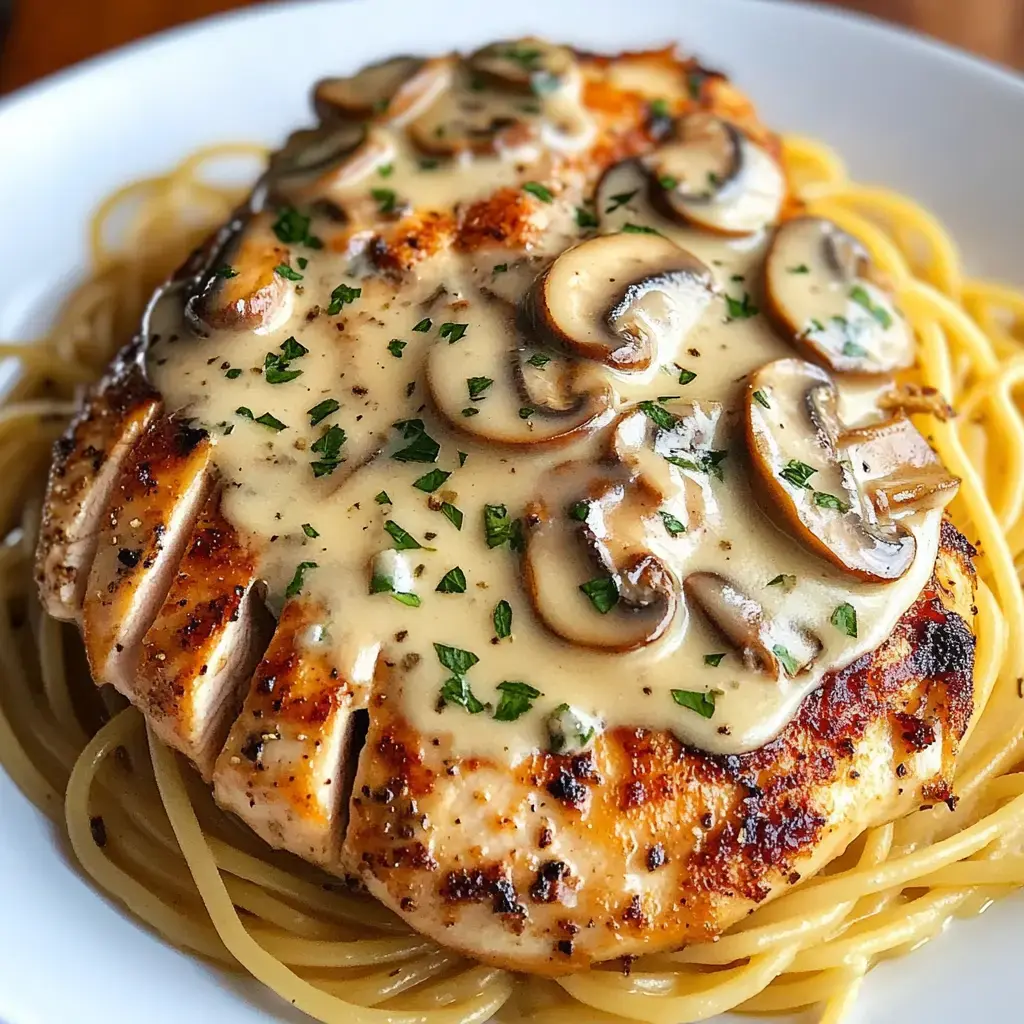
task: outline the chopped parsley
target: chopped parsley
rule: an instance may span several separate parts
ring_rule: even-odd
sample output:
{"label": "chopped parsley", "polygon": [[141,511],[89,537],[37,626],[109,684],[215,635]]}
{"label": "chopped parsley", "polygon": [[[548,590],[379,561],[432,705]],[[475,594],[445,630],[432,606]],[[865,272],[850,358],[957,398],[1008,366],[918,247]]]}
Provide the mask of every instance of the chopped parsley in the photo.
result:
{"label": "chopped parsley", "polygon": [[377,504],[381,505],[388,504],[393,504],[387,492],[382,490],[376,494],[374,499]]}
{"label": "chopped parsley", "polygon": [[303,244],[311,248],[322,248],[322,241],[317,237],[309,233],[311,218],[298,212],[294,207],[286,206],[279,210],[278,217],[273,225],[272,229],[279,240],[287,244]]}
{"label": "chopped parsley", "polygon": [[466,592],[466,578],[464,572],[460,567],[456,566],[446,572],[438,584],[435,588],[435,592],[444,593],[461,594]]}
{"label": "chopped parsley", "polygon": [[868,355],[867,350],[859,344],[849,339],[846,339],[841,350],[842,355],[851,358],[862,358]]}
{"label": "chopped parsley", "polygon": [[750,318],[757,315],[759,311],[758,307],[753,303],[752,298],[749,293],[745,291],[741,300],[729,295],[725,296],[729,321]]}
{"label": "chopped parsley", "polygon": [[397,550],[404,550],[421,549],[422,545],[410,534],[394,521],[394,520],[388,519],[384,525],[384,529],[392,538],[394,542],[394,548]]}
{"label": "chopped parsley", "polygon": [[849,294],[849,298],[865,309],[884,329],[891,328],[893,321],[891,314],[883,306],[873,302],[870,295],[862,285],[854,285]]}
{"label": "chopped parsley", "polygon": [[243,371],[239,368],[233,368],[228,370],[225,374],[226,378],[232,380],[236,379],[241,375]]}
{"label": "chopped parsley", "polygon": [[753,397],[760,405],[766,409],[770,409],[771,407],[768,399],[764,391],[760,389],[753,391]]}
{"label": "chopped parsley", "polygon": [[512,610],[509,602],[505,600],[501,600],[496,605],[493,611],[492,617],[495,634],[499,639],[504,639],[511,636],[512,616]]}
{"label": "chopped parsley", "polygon": [[374,574],[370,581],[370,594],[388,593],[398,602],[409,607],[420,607],[421,599],[417,594],[410,592],[400,592],[395,590],[394,581],[389,577],[379,574]]}
{"label": "chopped parsley", "polygon": [[583,500],[573,503],[568,509],[569,518],[580,522],[584,522],[588,519],[590,504],[588,501]]}
{"label": "chopped parsley", "polygon": [[814,491],[813,495],[813,499],[816,506],[845,513],[850,510],[850,505],[837,496],[827,492]]}
{"label": "chopped parsley", "polygon": [[809,267],[805,264],[801,263],[792,267],[787,267],[787,272],[791,274],[809,274],[810,272]]}
{"label": "chopped parsley", "polygon": [[302,369],[291,369],[290,364],[292,360],[300,358],[308,354],[308,350],[293,337],[289,337],[279,346],[282,351],[280,355],[269,351],[266,355],[264,365],[264,376],[268,384],[280,384],[290,382],[302,374]]}
{"label": "chopped parsley", "polygon": [[303,280],[304,276],[291,268],[288,264],[282,263],[275,266],[274,273],[288,280],[295,281]]}
{"label": "chopped parsley", "polygon": [[227,279],[238,276],[238,272],[234,268],[227,264],[223,264],[214,269],[213,274],[216,277]]}
{"label": "chopped parsley", "polygon": [[459,675],[465,675],[472,667],[478,663],[479,659],[474,653],[434,642],[433,647],[442,666],[452,673]]}
{"label": "chopped parsley", "polygon": [[307,413],[310,417],[310,425],[315,426],[328,416],[332,414],[340,409],[340,404],[337,400],[330,398],[322,401],[307,411]]}
{"label": "chopped parsley", "polygon": [[534,414],[535,410],[533,407],[527,406],[519,408],[519,417],[525,420],[530,418]]}
{"label": "chopped parsley", "polygon": [[800,671],[800,665],[787,648],[781,645],[774,645],[772,650],[782,664],[785,671],[789,676],[795,676]]}
{"label": "chopped parsley", "polygon": [[693,453],[691,458],[680,456],[665,456],[666,461],[683,469],[698,472],[702,472],[712,476],[719,480],[724,480],[724,473],[721,464],[728,455],[728,450],[708,450]]}
{"label": "chopped parsley", "polygon": [[332,474],[339,465],[345,461],[341,456],[341,449],[346,439],[346,433],[343,428],[335,424],[326,428],[318,440],[311,445],[311,451],[319,455],[319,459],[311,463],[315,478]]}
{"label": "chopped parsley", "polygon": [[511,519],[505,505],[499,504],[495,505],[485,504],[483,513],[486,544],[490,548],[500,547],[507,542],[512,550],[521,550],[523,545],[521,521]]}
{"label": "chopped parsley", "polygon": [[256,418],[251,410],[246,407],[240,407],[235,410],[237,415],[246,418],[278,432],[287,428],[287,425],[278,419],[271,413],[267,412]]}
{"label": "chopped parsley", "polygon": [[771,587],[776,586],[780,586],[787,590],[789,590],[796,585],[797,579],[796,575],[784,574],[779,574],[769,581],[766,585]]}
{"label": "chopped parsley", "polygon": [[696,373],[688,369],[677,367],[679,370],[678,384],[685,385],[693,381],[697,375]]}
{"label": "chopped parsley", "polygon": [[466,407],[461,410],[461,416],[468,418],[479,414],[480,409],[473,407]]}
{"label": "chopped parsley", "polygon": [[780,477],[792,485],[799,488],[809,488],[809,478],[818,471],[800,460],[790,459],[779,473]]}
{"label": "chopped parsley", "polygon": [[645,225],[639,225],[629,222],[625,222],[621,228],[621,232],[626,233],[634,233],[643,234],[660,235],[660,232],[653,228]]}
{"label": "chopped parsley", "polygon": [[466,333],[468,326],[466,323],[460,323],[444,322],[439,329],[439,336],[444,339],[448,340],[451,345],[462,339]]}
{"label": "chopped parsley", "polygon": [[423,318],[411,329],[415,332],[426,333],[432,329],[432,322],[430,318]]}
{"label": "chopped parsley", "polygon": [[448,502],[442,502],[440,508],[441,513],[448,519],[457,530],[461,531],[464,520],[464,515],[461,509],[454,505]]}
{"label": "chopped parsley", "polygon": [[671,412],[662,405],[654,401],[646,400],[638,403],[638,408],[662,430],[672,430],[678,420]]}
{"label": "chopped parsley", "polygon": [[393,163],[388,163],[378,167],[378,173],[380,177],[385,178],[389,177],[393,173],[394,167]]}
{"label": "chopped parsley", "polygon": [[502,694],[493,715],[494,719],[500,721],[515,721],[533,707],[533,700],[542,695],[540,691],[524,682],[505,680],[496,687]]}
{"label": "chopped parsley", "polygon": [[522,190],[534,196],[543,203],[550,203],[553,201],[553,196],[550,190],[546,186],[534,181],[528,181],[522,185]]}
{"label": "chopped parsley", "polygon": [[361,296],[361,288],[349,286],[343,283],[336,287],[331,294],[331,300],[326,313],[331,316],[339,314],[344,306],[352,303]]}
{"label": "chopped parsley", "polygon": [[681,534],[686,532],[686,526],[676,517],[667,511],[659,510],[659,515],[662,520],[666,530],[673,538]]}
{"label": "chopped parsley", "polygon": [[586,595],[595,609],[602,614],[606,614],[617,604],[619,597],[618,587],[614,579],[610,576],[601,576],[580,585],[578,589]]}
{"label": "chopped parsley", "polygon": [[471,377],[466,380],[469,398],[474,401],[480,400],[489,387],[494,383],[493,379],[485,377]]}
{"label": "chopped parsley", "polygon": [[726,655],[726,652],[718,653],[707,654],[703,656],[704,664],[714,668],[718,667]]}
{"label": "chopped parsley", "polygon": [[417,594],[409,592],[399,592],[395,591],[392,594],[393,599],[402,604],[411,607],[419,607],[421,604],[421,600]]}
{"label": "chopped parsley", "polygon": [[661,118],[670,116],[668,101],[662,98],[658,98],[651,101],[648,106],[651,116]]}
{"label": "chopped parsley", "polygon": [[398,339],[392,339],[387,346],[389,353],[396,358],[402,358],[403,351],[407,344],[406,342]]}
{"label": "chopped parsley", "polygon": [[858,636],[857,614],[855,609],[849,602],[844,602],[835,608],[830,618],[830,622],[839,630],[848,636],[854,638]]}
{"label": "chopped parsley", "polygon": [[468,458],[468,453],[462,451],[458,451],[458,455],[459,463],[460,468],[465,465]]}
{"label": "chopped parsley", "polygon": [[439,487],[450,477],[451,473],[438,468],[434,468],[423,475],[413,482],[413,486],[427,493],[431,493]]}
{"label": "chopped parsley", "polygon": [[615,194],[609,197],[610,203],[605,210],[606,214],[613,212],[633,199],[639,190],[637,189],[629,192]]}
{"label": "chopped parsley", "polygon": [[541,369],[549,363],[552,358],[542,353],[536,353],[527,360],[528,364],[540,369]]}
{"label": "chopped parsley", "polygon": [[421,419],[395,422],[394,427],[402,431],[403,438],[409,441],[409,444],[392,454],[391,458],[397,461],[431,463],[435,462],[440,450],[440,444],[427,433]]}
{"label": "chopped parsley", "polygon": [[598,227],[599,223],[598,219],[595,213],[587,208],[579,206],[575,208],[575,217],[577,226],[581,229],[585,230]]}
{"label": "chopped parsley", "polygon": [[678,705],[693,711],[705,719],[711,719],[715,712],[715,693],[711,692],[672,689],[671,695],[674,702]]}
{"label": "chopped parsley", "polygon": [[501,263],[493,266],[492,271],[492,275],[496,275],[500,273],[508,272],[508,263]]}
{"label": "chopped parsley", "polygon": [[375,188],[371,190],[371,196],[378,206],[378,212],[384,214],[389,214],[395,211],[397,197],[395,191],[391,189],[381,188]]}
{"label": "chopped parsley", "polygon": [[314,539],[319,537],[319,532],[309,523],[304,523],[301,527],[307,538]]}
{"label": "chopped parsley", "polygon": [[307,570],[318,568],[318,563],[311,561],[302,561],[296,568],[292,578],[286,589],[286,598],[296,597],[301,592],[304,582],[304,575]]}
{"label": "chopped parsley", "polygon": [[678,179],[670,175],[663,175],[658,178],[658,183],[661,188],[666,191],[671,191],[677,188],[678,184],[679,184]]}
{"label": "chopped parsley", "polygon": [[477,714],[486,710],[487,705],[478,700],[472,692],[468,681],[462,675],[455,675],[443,684],[441,690],[441,698],[444,704],[458,704],[471,714]]}

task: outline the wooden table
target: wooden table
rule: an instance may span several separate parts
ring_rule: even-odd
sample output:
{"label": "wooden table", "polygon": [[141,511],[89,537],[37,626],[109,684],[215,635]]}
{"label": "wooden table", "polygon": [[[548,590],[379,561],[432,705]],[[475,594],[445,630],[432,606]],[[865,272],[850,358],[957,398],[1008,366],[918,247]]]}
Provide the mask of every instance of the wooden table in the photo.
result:
{"label": "wooden table", "polygon": [[[252,0],[15,0],[15,15],[7,43],[0,57],[0,93],[9,91],[70,64],[154,32],[205,15],[247,5]],[[867,12],[914,28],[1018,69],[1024,69],[1024,0],[824,0],[832,4]]]}

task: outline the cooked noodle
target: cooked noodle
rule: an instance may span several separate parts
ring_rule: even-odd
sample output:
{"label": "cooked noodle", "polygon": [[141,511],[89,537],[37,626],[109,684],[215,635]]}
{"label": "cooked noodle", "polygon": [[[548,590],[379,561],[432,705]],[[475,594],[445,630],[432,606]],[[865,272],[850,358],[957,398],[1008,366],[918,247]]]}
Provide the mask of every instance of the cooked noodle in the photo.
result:
{"label": "cooked noodle", "polygon": [[475,964],[412,932],[379,904],[295,858],[269,850],[252,833],[216,808],[206,786],[148,731],[141,715],[116,696],[94,689],[75,631],[43,616],[36,599],[32,565],[40,498],[51,445],[65,426],[77,388],[100,374],[110,356],[134,331],[147,295],[211,226],[224,219],[242,192],[210,182],[203,174],[224,158],[263,156],[259,146],[235,145],[201,150],[166,175],[134,183],[103,202],[91,224],[92,275],[66,304],[51,334],[35,343],[1,345],[0,356],[19,363],[20,373],[0,409],[0,526],[10,533],[0,551],[0,760],[22,791],[66,832],[83,871],[169,941],[232,970],[244,970],[320,1022],[466,1024],[491,1018],[539,1023],[635,1021],[665,1024],[704,1020],[731,1009],[779,1013],[817,1003],[820,1021],[835,1024],[849,1011],[865,973],[880,959],[910,950],[935,935],[952,916],[979,913],[993,898],[1024,884],[1024,771],[1013,771],[1024,759],[1024,597],[1024,473],[1024,292],[964,277],[955,246],[939,222],[905,197],[850,183],[837,156],[817,143],[789,137],[783,150],[791,180],[812,213],[830,218],[860,238],[893,281],[897,301],[917,332],[919,359],[904,381],[937,388],[960,413],[947,423],[923,416],[918,423],[963,483],[951,510],[956,524],[978,547],[976,716],[957,765],[957,807],[922,810],[867,832],[819,876],[760,909],[719,940],[636,960],[627,973],[620,962],[555,980],[530,978]]}

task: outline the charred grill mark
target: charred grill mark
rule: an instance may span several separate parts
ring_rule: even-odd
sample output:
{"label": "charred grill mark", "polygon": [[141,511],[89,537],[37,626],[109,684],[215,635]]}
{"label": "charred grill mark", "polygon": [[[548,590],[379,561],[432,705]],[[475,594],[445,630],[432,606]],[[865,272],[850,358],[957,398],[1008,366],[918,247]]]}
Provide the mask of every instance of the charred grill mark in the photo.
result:
{"label": "charred grill mark", "polygon": [[564,883],[570,878],[571,872],[569,867],[564,861],[552,860],[544,863],[538,870],[529,891],[531,900],[538,903],[551,903],[562,902]]}
{"label": "charred grill mark", "polygon": [[448,873],[439,891],[443,900],[450,905],[491,902],[492,911],[497,915],[516,917],[526,916],[526,909],[519,901],[514,884],[507,876],[503,865],[494,863],[470,870],[464,869]]}

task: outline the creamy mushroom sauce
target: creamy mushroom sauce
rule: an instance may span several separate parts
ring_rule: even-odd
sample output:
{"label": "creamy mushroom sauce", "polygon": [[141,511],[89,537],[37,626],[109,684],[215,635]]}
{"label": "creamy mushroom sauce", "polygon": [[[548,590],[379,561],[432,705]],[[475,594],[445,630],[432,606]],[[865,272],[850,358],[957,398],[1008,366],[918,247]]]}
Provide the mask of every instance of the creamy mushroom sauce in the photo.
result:
{"label": "creamy mushroom sauce", "polygon": [[[397,281],[372,271],[359,246],[370,238],[384,188],[413,210],[444,210],[491,195],[500,186],[546,181],[560,154],[551,147],[570,123],[574,141],[589,130],[577,82],[551,96],[532,97],[546,143],[502,155],[464,155],[427,166],[402,129],[382,122],[374,130],[389,148],[387,177],[377,168],[332,197],[365,232],[350,231],[344,251],[292,244],[290,266],[302,279],[288,282],[284,310],[261,329],[212,330],[202,338],[182,322],[180,300],[172,293],[154,308],[148,371],[169,405],[209,429],[224,484],[223,511],[259,549],[269,604],[278,612],[290,581],[301,579],[300,595],[322,608],[321,624],[308,632],[310,648],[327,645],[347,678],[369,690],[378,658],[394,666],[386,685],[412,726],[458,753],[511,762],[550,745],[549,730],[564,737],[567,706],[601,728],[639,726],[670,730],[686,743],[721,754],[755,749],[777,735],[825,673],[876,647],[921,592],[936,556],[941,510],[902,519],[917,539],[917,559],[902,580],[886,584],[863,583],[815,556],[757,509],[739,415],[746,375],[769,361],[796,354],[761,313],[753,315],[767,241],[765,232],[733,240],[670,222],[649,206],[642,192],[599,211],[603,233],[631,224],[651,226],[710,266],[718,288],[689,332],[660,347],[652,366],[635,374],[591,366],[614,390],[616,407],[665,397],[723,404],[721,476],[662,464],[670,493],[661,508],[690,528],[673,537],[658,513],[634,525],[651,552],[669,569],[676,598],[672,619],[656,641],[624,654],[576,646],[544,627],[523,587],[522,556],[506,543],[489,548],[484,529],[485,505],[504,505],[513,520],[544,492],[546,473],[568,460],[596,463],[609,445],[610,409],[593,432],[557,447],[500,446],[473,436],[474,425],[501,404],[529,437],[531,420],[504,378],[471,397],[472,346],[508,345],[507,301],[518,302],[553,256],[596,231],[578,228],[575,211],[584,198],[563,169],[549,203],[528,190],[536,239],[524,253],[501,248],[458,254],[446,248]],[[806,671],[774,678],[752,668],[683,596],[682,580],[695,571],[721,574],[782,625],[816,637],[822,647]],[[601,616],[578,586],[602,572],[576,552],[544,570],[565,580],[561,618],[588,623]],[[464,674],[472,695],[489,707],[477,713],[439,698],[451,674],[435,656],[434,643],[459,648],[479,658]],[[437,412],[428,389],[428,363],[439,348],[445,386],[469,412],[456,430]],[[875,416],[873,399],[886,380],[841,385],[841,411],[850,425]],[[502,681],[523,682],[541,693],[513,722],[494,718]],[[293,337],[308,351],[287,364],[302,375],[283,383],[268,384],[263,365]],[[435,462],[403,461],[395,456],[417,439],[415,429],[393,424],[417,418],[440,447]],[[313,445],[334,425],[345,429],[340,465],[316,478],[313,463],[332,459]],[[374,574],[420,599],[417,608],[370,588]],[[511,637],[498,639],[492,615],[502,600],[512,607]],[[836,608],[847,603],[856,610],[856,638],[831,622]],[[709,717],[672,699],[672,690],[707,695]],[[465,593],[438,593],[439,583],[457,566],[465,576]],[[413,485],[434,468],[450,474],[432,494]],[[334,316],[326,311],[339,284],[358,289]],[[396,552],[390,522],[422,546]],[[340,407],[314,425],[309,410],[332,398]],[[629,281],[608,278],[609,307]],[[331,222],[314,217],[310,231],[327,235]],[[472,102],[486,102],[487,92],[472,91]],[[284,426],[260,424],[267,412]]]}

